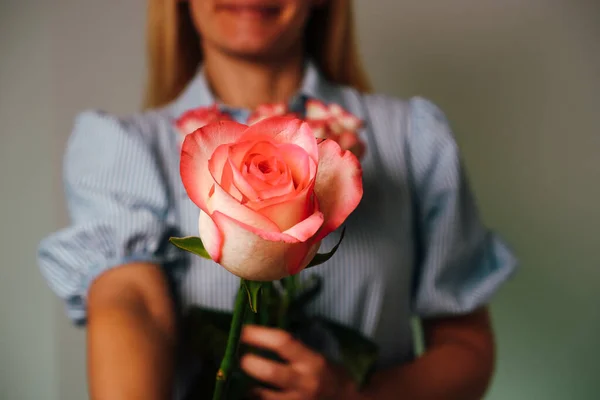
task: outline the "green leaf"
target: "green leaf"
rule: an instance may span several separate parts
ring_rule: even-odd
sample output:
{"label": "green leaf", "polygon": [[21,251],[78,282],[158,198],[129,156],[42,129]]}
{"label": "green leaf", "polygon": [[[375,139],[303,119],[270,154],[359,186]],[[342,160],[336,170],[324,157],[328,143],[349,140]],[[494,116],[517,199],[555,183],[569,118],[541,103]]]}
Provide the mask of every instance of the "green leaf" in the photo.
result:
{"label": "green leaf", "polygon": [[344,237],[345,233],[345,226],[342,230],[340,238],[337,244],[333,247],[331,251],[327,253],[317,253],[312,260],[308,265],[306,268],[308,268],[316,266],[321,264],[329,260],[335,254],[339,247]]}
{"label": "green leaf", "polygon": [[201,356],[214,362],[215,372],[224,354],[232,318],[232,314],[227,312],[196,307],[192,307],[187,313],[185,317],[186,321],[186,328],[194,334],[186,338],[194,352]]}
{"label": "green leaf", "polygon": [[177,247],[181,249],[207,259],[211,259],[202,242],[200,238],[192,236],[179,238],[175,237],[172,237],[168,240]]}
{"label": "green leaf", "polygon": [[299,292],[291,299],[289,308],[289,312],[292,314],[296,313],[303,312],[308,304],[316,299],[322,290],[323,284],[323,278],[319,276],[315,275],[311,275],[308,279],[303,282]]}
{"label": "green leaf", "polygon": [[360,387],[364,386],[368,380],[370,375],[374,369],[378,356],[378,347],[375,343],[358,331],[347,327],[326,319],[322,319],[330,331],[336,338],[339,344],[342,355],[342,365],[357,384]]}
{"label": "green leaf", "polygon": [[249,298],[249,304],[251,309],[254,313],[258,313],[258,308],[259,294],[263,284],[263,282],[253,281],[243,279],[243,284],[247,291]]}

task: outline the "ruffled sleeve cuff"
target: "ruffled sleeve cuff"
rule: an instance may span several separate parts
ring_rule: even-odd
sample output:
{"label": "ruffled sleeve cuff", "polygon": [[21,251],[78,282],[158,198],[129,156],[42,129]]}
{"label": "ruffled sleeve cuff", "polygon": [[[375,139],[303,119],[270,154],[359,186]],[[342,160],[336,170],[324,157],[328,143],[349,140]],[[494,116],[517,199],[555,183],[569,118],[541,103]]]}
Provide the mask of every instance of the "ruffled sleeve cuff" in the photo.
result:
{"label": "ruffled sleeve cuff", "polygon": [[414,98],[410,103],[410,121],[406,147],[413,194],[419,255],[417,264],[413,297],[413,309],[418,316],[428,317],[468,313],[487,304],[502,284],[513,274],[517,267],[517,260],[505,242],[484,226],[479,216],[476,202],[462,166],[459,150],[444,113],[432,103],[422,98]]}
{"label": "ruffled sleeve cuff", "polygon": [[177,233],[172,223],[171,207],[159,163],[150,146],[134,127],[114,117],[96,112],[84,112],[76,120],[74,130],[68,143],[64,160],[64,181],[67,201],[71,222],[69,226],[50,235],[41,241],[38,253],[39,266],[50,287],[65,302],[69,317],[78,324],[85,323],[87,292],[92,282],[101,274],[110,268],[136,261],[150,262],[165,267],[182,255],[167,240]]}

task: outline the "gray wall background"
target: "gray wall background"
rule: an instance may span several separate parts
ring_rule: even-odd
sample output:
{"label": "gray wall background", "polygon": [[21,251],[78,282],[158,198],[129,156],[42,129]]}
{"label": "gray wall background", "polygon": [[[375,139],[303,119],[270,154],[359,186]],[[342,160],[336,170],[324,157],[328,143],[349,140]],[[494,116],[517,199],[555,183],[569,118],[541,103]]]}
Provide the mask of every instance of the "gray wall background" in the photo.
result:
{"label": "gray wall background", "polygon": [[[600,368],[600,316],[598,294],[600,283],[600,258],[598,250],[600,235],[600,3],[592,0],[355,0],[362,53],[378,91],[399,96],[423,95],[442,107],[452,122],[485,220],[508,240],[522,259],[521,273],[496,296],[492,309],[498,334],[499,360],[495,380],[488,399],[532,400],[595,399],[600,395],[598,372]],[[86,398],[84,332],[70,326],[57,299],[50,293],[37,268],[34,251],[40,238],[66,223],[60,179],[61,154],[75,114],[84,108],[97,107],[122,114],[139,108],[144,75],[144,2],[73,0],[1,0],[0,5],[0,251],[3,260],[0,269],[0,398],[8,400],[73,400]]]}

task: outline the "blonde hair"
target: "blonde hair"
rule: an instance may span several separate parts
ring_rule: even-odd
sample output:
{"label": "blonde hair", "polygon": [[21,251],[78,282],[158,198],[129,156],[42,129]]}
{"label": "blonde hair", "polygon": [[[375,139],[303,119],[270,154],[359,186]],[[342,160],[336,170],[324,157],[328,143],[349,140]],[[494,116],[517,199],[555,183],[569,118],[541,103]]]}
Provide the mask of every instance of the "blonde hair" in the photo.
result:
{"label": "blonde hair", "polygon": [[[149,0],[147,13],[147,42],[148,70],[144,106],[148,108],[159,107],[175,99],[195,75],[199,64],[202,60],[200,38],[194,26],[187,1],[163,0]],[[316,62],[317,66],[326,79],[334,83],[351,86],[362,92],[370,91],[371,87],[358,53],[351,1],[347,0],[326,0],[323,5],[313,10],[306,27],[305,45],[307,53]]]}

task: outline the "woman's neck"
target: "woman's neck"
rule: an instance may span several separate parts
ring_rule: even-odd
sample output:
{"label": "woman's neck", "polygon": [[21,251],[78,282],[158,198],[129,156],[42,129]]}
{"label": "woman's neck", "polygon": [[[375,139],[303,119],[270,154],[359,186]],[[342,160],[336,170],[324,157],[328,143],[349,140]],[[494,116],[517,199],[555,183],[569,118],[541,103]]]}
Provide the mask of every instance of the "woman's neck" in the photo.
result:
{"label": "woman's neck", "polygon": [[302,51],[296,55],[279,60],[267,61],[252,61],[230,56],[222,53],[210,52],[205,52],[204,67],[207,79],[215,96],[223,103],[229,106],[253,109],[262,104],[285,102],[297,91],[301,83],[303,74],[303,62]]}

